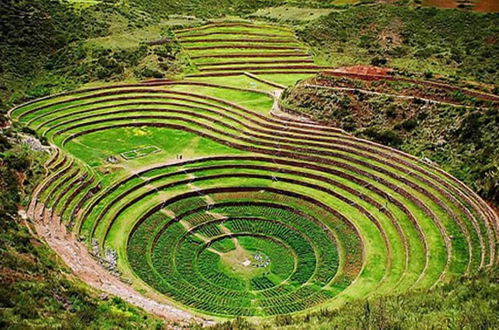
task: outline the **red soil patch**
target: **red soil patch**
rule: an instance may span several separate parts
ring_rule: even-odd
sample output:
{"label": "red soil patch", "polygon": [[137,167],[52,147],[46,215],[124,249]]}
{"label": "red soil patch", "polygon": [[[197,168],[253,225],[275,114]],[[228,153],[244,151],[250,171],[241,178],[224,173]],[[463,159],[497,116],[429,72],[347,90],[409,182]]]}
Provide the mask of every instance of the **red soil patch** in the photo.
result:
{"label": "red soil patch", "polygon": [[499,12],[499,2],[496,0],[481,0],[476,2],[475,7],[474,5],[473,10],[481,12],[492,12],[496,13]]}
{"label": "red soil patch", "polygon": [[[475,11],[484,12],[499,12],[499,2],[496,0],[475,0],[471,1],[462,2],[462,4],[469,6],[471,10]],[[425,6],[435,7],[442,8],[458,8],[460,2],[456,0],[423,0],[422,5]]]}
{"label": "red soil patch", "polygon": [[495,44],[497,42],[498,38],[497,36],[491,36],[485,39],[485,43],[489,45]]}

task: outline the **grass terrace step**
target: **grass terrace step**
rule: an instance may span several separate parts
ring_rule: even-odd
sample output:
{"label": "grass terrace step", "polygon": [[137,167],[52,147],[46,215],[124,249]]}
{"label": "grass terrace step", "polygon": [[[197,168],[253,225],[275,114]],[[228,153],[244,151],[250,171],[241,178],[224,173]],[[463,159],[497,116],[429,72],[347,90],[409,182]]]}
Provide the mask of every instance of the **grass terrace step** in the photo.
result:
{"label": "grass terrace step", "polygon": [[[273,68],[268,65],[268,70],[289,70],[297,74],[296,70],[317,70],[321,68],[313,64],[313,60],[306,52],[306,47],[295,37],[291,31],[286,31],[286,37],[281,37],[283,29],[276,29],[272,33],[268,33],[272,27],[252,26],[245,24],[244,25],[227,27],[215,25],[200,29],[192,29],[176,31],[177,36],[184,49],[196,64],[200,64],[199,69],[203,71],[217,73],[212,75],[195,74],[194,77],[231,75],[231,71],[255,71],[264,70],[268,64],[274,64]],[[223,66],[219,64],[207,67],[206,62],[227,62]],[[255,61],[255,58],[273,58],[272,61]],[[196,31],[193,37],[189,37],[189,32]],[[266,28],[266,33],[257,32]],[[280,60],[287,57],[293,60]],[[301,57],[306,61],[299,61]],[[232,61],[223,61],[228,58]],[[239,67],[238,64],[246,64]]]}
{"label": "grass terrace step", "polygon": [[255,60],[251,58],[245,58],[247,59],[242,59],[238,61],[230,61],[210,62],[204,63],[200,62],[196,62],[196,65],[201,68],[214,67],[226,66],[237,65],[253,65],[257,64],[259,65],[282,64],[288,64],[313,63],[313,59],[294,59],[278,58],[270,60]]}
{"label": "grass terrace step", "polygon": [[211,59],[209,60],[220,58],[226,59],[229,58],[276,58],[310,58],[310,55],[306,54],[306,53],[294,51],[295,52],[230,52],[230,54],[226,51],[217,53],[212,52],[203,54],[190,54],[191,59],[195,60],[202,59]]}

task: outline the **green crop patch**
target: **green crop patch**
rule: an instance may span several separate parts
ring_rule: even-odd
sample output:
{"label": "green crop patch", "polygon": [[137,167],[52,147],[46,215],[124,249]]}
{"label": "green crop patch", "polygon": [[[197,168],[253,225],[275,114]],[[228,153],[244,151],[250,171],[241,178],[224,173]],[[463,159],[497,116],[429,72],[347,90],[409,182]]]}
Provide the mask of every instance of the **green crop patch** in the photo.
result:
{"label": "green crop patch", "polygon": [[[198,68],[201,72],[218,73],[236,72],[240,73],[256,71],[275,70],[293,73],[294,70],[311,70],[316,69],[312,59],[309,55],[306,46],[296,38],[292,31],[275,26],[267,25],[253,25],[245,23],[234,23],[227,25],[221,24],[189,29],[182,29],[175,31],[177,38],[195,64],[199,64]],[[220,65],[208,66],[208,64],[220,63]]]}

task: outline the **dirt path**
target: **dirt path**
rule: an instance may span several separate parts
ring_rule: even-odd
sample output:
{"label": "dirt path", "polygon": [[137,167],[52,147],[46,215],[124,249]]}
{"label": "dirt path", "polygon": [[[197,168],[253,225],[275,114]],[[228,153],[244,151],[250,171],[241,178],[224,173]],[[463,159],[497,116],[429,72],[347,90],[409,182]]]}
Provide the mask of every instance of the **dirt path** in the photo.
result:
{"label": "dirt path", "polygon": [[278,89],[273,92],[273,96],[274,100],[270,113],[273,116],[277,118],[291,121],[295,121],[313,124],[314,122],[310,119],[306,117],[302,116],[298,116],[290,114],[281,110],[279,104],[279,100],[283,90],[279,89]]}
{"label": "dirt path", "polygon": [[284,111],[281,107],[279,103],[280,98],[282,94],[283,90],[276,90],[271,94],[273,94],[274,102],[270,111],[270,115],[279,121],[286,131],[288,128],[288,124],[295,124],[299,123],[300,127],[298,128],[302,130],[313,129],[330,129],[345,135],[351,135],[340,129],[329,125],[323,125],[314,121],[310,118],[298,114],[291,111]]}
{"label": "dirt path", "polygon": [[201,319],[186,311],[181,310],[169,304],[160,302],[144,296],[139,293],[129,285],[123,282],[118,278],[112,275],[91,256],[84,244],[78,241],[72,232],[68,232],[65,226],[61,224],[57,217],[50,217],[50,210],[45,210],[42,204],[32,205],[34,217],[33,222],[38,235],[46,241],[49,245],[62,259],[78,278],[94,288],[119,297],[132,304],[142,308],[146,311],[169,321],[173,321],[182,325],[188,325],[193,322],[208,324],[212,322]]}
{"label": "dirt path", "polygon": [[357,92],[366,94],[370,95],[374,95],[390,97],[411,100],[420,100],[424,101],[428,103],[444,105],[452,106],[461,108],[474,109],[487,109],[474,106],[461,105],[456,103],[452,103],[446,102],[420,97],[403,95],[399,95],[387,93],[372,91],[361,89],[355,88],[339,87],[325,86],[313,84],[303,84],[302,87],[307,87],[330,90],[348,92]]}
{"label": "dirt path", "polygon": [[404,82],[419,84],[434,88],[441,88],[453,91],[459,91],[467,95],[478,98],[495,102],[499,102],[499,96],[486,91],[474,90],[451,85],[447,83],[427,80],[420,80],[402,77],[393,76],[388,74],[390,70],[387,70],[382,68],[372,67],[355,66],[353,67],[345,67],[323,71],[323,74],[335,76],[343,76],[363,79],[364,80],[386,80]]}

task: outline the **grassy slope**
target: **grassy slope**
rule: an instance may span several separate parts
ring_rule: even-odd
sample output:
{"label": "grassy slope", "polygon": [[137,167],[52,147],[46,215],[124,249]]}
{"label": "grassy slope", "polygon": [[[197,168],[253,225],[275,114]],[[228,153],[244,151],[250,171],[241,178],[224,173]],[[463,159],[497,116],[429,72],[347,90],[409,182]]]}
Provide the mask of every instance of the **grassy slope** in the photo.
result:
{"label": "grassy slope", "polygon": [[178,1],[160,0],[151,1],[147,0],[129,0],[129,2],[144,10],[145,11],[162,15],[174,14],[189,15],[200,17],[215,17],[223,15],[241,15],[252,12],[257,9],[280,4],[286,1],[282,0],[182,0]]}
{"label": "grassy slope", "polygon": [[148,77],[160,77],[178,74],[183,59],[176,44],[146,45],[145,41],[152,41],[168,37],[170,21],[132,8],[108,2],[82,8],[78,8],[56,1],[33,0],[28,3],[18,3],[14,1],[8,4],[6,12],[16,13],[18,15],[0,16],[3,24],[0,33],[0,63],[3,69],[0,73],[0,110],[5,111],[11,106],[26,100],[76,88],[83,85],[97,85],[110,81],[136,80]]}
{"label": "grassy slope", "polygon": [[[450,328],[491,329],[499,327],[497,312],[499,308],[497,297],[499,293],[499,274],[496,268],[490,272],[485,272],[444,285],[439,286],[429,291],[407,293],[402,295],[373,298],[368,301],[359,301],[348,304],[338,310],[313,313],[300,317],[291,317],[287,316],[279,317],[271,323],[270,327],[274,328],[295,329],[427,329],[435,328],[442,329]],[[241,319],[236,319],[235,321],[215,326],[211,329],[265,329],[264,325],[253,324]]]}
{"label": "grassy slope", "polygon": [[343,11],[333,12],[305,26],[299,33],[303,40],[311,45],[319,56],[325,57],[327,62],[336,65],[368,64],[373,61],[386,61],[389,66],[413,72],[432,72],[462,79],[470,79],[497,84],[497,59],[499,55],[499,44],[497,40],[499,15],[453,10],[440,10],[433,8],[425,8],[417,9],[404,6],[374,5],[353,7]]}
{"label": "grassy slope", "polygon": [[121,153],[145,146],[156,146],[160,148],[160,152],[152,154],[126,162],[127,168],[136,168],[158,162],[175,161],[176,155],[182,154],[184,158],[207,156],[214,154],[227,154],[240,153],[238,151],[219,144],[207,139],[199,137],[191,133],[171,129],[147,127],[127,128],[112,129],[85,135],[70,142],[66,148],[69,152],[92,166],[98,166],[106,163],[105,159],[110,156],[117,156]]}
{"label": "grassy slope", "polygon": [[83,283],[71,276],[69,271],[51,249],[43,242],[32,236],[31,231],[17,214],[17,205],[25,199],[42,174],[40,163],[47,156],[24,149],[19,145],[13,145],[2,140],[0,158],[0,185],[7,193],[2,193],[0,200],[0,283],[0,328],[99,328],[152,328],[161,326],[162,321],[149,315],[117,298],[102,296]]}

